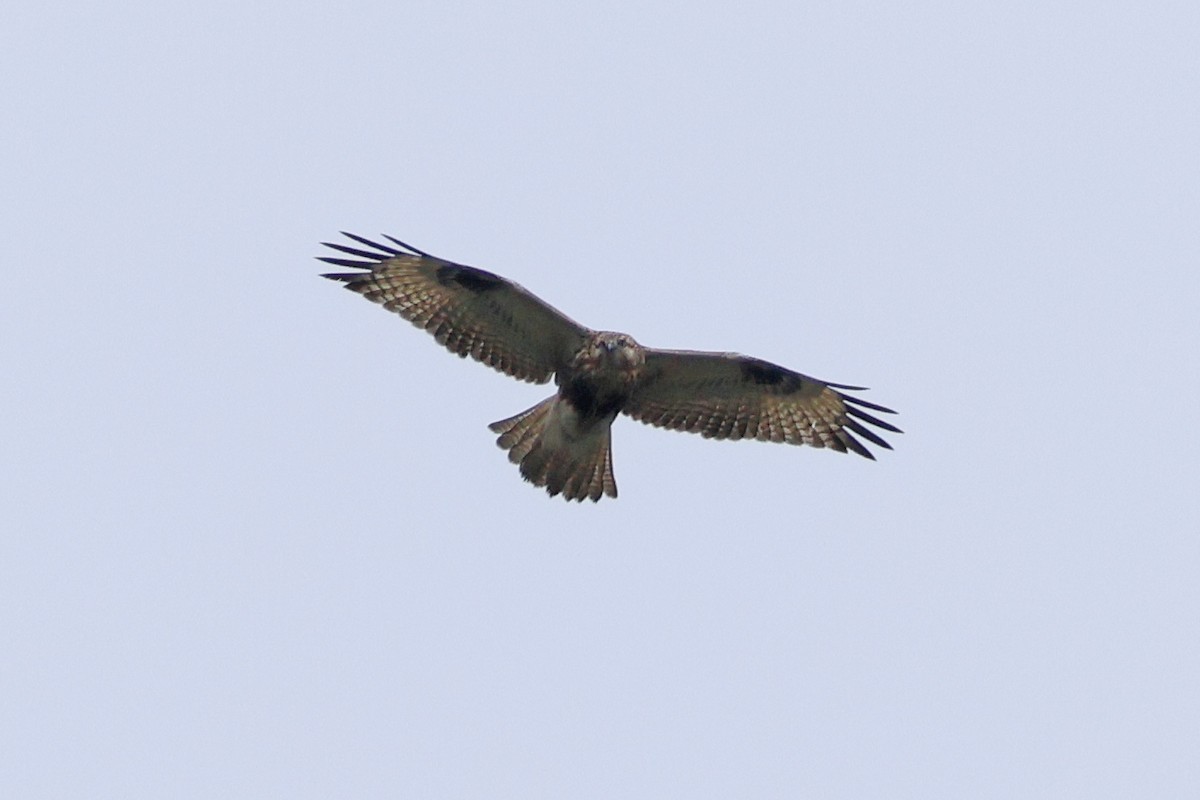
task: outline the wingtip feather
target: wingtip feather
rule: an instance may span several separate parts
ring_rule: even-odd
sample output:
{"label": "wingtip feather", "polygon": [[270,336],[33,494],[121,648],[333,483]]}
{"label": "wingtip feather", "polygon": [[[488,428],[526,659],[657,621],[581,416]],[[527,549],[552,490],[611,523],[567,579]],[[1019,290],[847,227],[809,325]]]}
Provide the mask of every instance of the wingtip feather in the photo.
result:
{"label": "wingtip feather", "polygon": [[411,252],[426,258],[434,258],[434,256],[400,240],[387,234],[380,234],[385,238],[397,245]]}
{"label": "wingtip feather", "polygon": [[366,262],[334,257],[321,256],[317,256],[316,259],[322,262],[338,266],[369,271],[375,267],[377,262]]}

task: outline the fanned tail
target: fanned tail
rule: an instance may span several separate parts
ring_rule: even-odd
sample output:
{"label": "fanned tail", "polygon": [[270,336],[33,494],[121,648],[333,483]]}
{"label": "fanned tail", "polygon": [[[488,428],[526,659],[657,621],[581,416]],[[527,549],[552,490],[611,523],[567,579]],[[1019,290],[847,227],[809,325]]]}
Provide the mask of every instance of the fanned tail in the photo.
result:
{"label": "fanned tail", "polygon": [[610,424],[597,425],[583,431],[578,431],[578,414],[553,396],[514,416],[491,424],[490,429],[499,434],[497,446],[509,451],[509,460],[518,465],[523,478],[537,486],[545,487],[550,496],[562,494],[565,500],[581,501],[586,498],[596,502],[604,495],[616,498],[617,490],[612,470]]}

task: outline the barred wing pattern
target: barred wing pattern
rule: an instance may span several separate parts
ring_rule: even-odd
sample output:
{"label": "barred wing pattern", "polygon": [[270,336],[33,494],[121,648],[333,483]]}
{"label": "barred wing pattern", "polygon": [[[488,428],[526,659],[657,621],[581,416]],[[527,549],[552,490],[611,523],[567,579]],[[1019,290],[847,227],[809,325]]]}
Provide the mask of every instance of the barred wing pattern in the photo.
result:
{"label": "barred wing pattern", "polygon": [[874,457],[854,434],[884,449],[892,447],[864,423],[898,434],[900,429],[862,410],[866,408],[883,413],[896,413],[890,409],[844,394],[837,389],[853,391],[863,388],[826,383],[765,361],[733,353],[646,349],[645,375],[626,404],[623,412],[640,421],[668,429],[699,433],[707,438],[726,439],[750,438],[765,441],[801,444],[843,452],[851,451],[874,461]]}
{"label": "barred wing pattern", "polygon": [[320,257],[323,262],[360,271],[325,275],[430,332],[446,348],[462,357],[468,356],[520,380],[544,384],[578,349],[589,331],[515,283],[490,272],[440,259],[385,235],[395,247],[343,232],[350,239],[372,250],[325,242],[325,246],[356,258]]}

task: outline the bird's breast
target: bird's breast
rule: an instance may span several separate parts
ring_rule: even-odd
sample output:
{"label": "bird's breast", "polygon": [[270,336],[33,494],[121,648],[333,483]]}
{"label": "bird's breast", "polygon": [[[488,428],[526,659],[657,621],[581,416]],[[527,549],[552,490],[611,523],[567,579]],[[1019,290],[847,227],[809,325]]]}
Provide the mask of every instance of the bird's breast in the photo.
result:
{"label": "bird's breast", "polygon": [[622,410],[629,397],[628,391],[618,382],[603,382],[595,380],[592,376],[576,374],[565,378],[560,384],[559,395],[581,415],[581,421],[590,420],[611,419]]}

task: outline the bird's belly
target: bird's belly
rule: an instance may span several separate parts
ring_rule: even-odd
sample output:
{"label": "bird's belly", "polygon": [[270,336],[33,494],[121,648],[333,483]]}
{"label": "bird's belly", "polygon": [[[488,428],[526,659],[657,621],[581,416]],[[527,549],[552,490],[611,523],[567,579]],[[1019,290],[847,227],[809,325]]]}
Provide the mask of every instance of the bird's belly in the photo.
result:
{"label": "bird's belly", "polygon": [[593,439],[603,436],[617,415],[615,411],[601,415],[585,413],[564,398],[554,404],[543,435],[544,440],[549,444],[577,445],[589,442]]}

